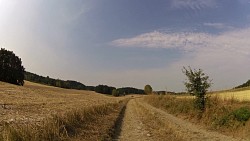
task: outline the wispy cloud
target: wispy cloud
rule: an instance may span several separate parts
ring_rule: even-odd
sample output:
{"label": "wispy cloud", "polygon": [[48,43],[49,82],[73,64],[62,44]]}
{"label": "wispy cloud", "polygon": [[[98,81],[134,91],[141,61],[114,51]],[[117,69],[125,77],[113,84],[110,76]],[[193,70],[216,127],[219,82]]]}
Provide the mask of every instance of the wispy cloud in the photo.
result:
{"label": "wispy cloud", "polygon": [[172,0],[171,3],[171,7],[175,9],[190,8],[188,9],[197,10],[202,10],[200,9],[215,7],[216,5],[216,0]]}
{"label": "wispy cloud", "polygon": [[112,43],[113,45],[123,47],[133,47],[160,48],[178,48],[182,49],[189,50],[193,48],[204,46],[206,46],[213,37],[211,35],[204,33],[190,33],[186,32],[178,33],[169,33],[171,34],[164,33],[157,31],[156,31],[148,33],[142,34],[132,38],[128,38],[115,40]]}
{"label": "wispy cloud", "polygon": [[225,24],[223,23],[206,23],[202,24],[205,26],[212,27],[218,29],[233,29],[233,27]]}
{"label": "wispy cloud", "polygon": [[232,51],[244,54],[250,54],[250,41],[248,38],[250,35],[250,28],[242,30],[236,30],[228,32],[223,33],[219,35],[216,35],[205,33],[182,32],[178,33],[165,33],[156,31],[139,35],[132,38],[127,38],[114,40],[112,43],[114,46],[123,47],[130,47],[151,48],[164,48],[168,49],[173,48],[185,51],[196,51],[201,49],[204,48],[207,50],[220,50],[222,49],[226,51]]}

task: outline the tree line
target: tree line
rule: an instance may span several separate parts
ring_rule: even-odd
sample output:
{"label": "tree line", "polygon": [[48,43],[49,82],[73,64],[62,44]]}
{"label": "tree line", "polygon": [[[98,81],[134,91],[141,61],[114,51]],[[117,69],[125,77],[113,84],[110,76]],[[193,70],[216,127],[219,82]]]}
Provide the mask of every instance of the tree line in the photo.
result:
{"label": "tree line", "polygon": [[250,80],[246,81],[248,82],[243,83],[243,84],[236,87],[235,86],[236,89],[239,88],[249,87],[250,85]]}
{"label": "tree line", "polygon": [[[63,88],[70,89],[85,90],[94,91],[98,93],[107,94],[111,95],[113,90],[117,88],[114,87],[105,85],[91,86],[87,86],[79,82],[71,80],[63,80],[51,78],[48,76],[46,77],[38,75],[37,74],[26,71],[24,76],[25,80],[37,83],[53,86]],[[119,93],[116,94],[116,96],[131,94],[144,94],[144,90],[139,89],[130,87],[125,87],[123,88],[119,88],[117,89]]]}
{"label": "tree line", "polygon": [[24,77],[25,75],[25,80],[26,80],[37,83],[53,86],[63,88],[70,89],[85,90],[87,89],[85,85],[79,82],[70,80],[65,81],[63,80],[50,78],[49,76],[46,77],[42,76],[29,72],[26,71]]}

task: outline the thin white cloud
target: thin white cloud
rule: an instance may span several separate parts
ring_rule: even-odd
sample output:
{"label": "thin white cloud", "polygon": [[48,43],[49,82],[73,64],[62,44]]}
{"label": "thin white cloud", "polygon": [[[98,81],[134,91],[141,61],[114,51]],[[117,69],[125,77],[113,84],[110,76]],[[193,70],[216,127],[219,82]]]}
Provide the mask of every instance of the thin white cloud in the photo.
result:
{"label": "thin white cloud", "polygon": [[168,34],[156,31],[148,33],[142,34],[132,38],[128,38],[115,40],[112,43],[113,45],[123,47],[133,47],[160,48],[178,48],[188,50],[198,47],[202,46],[206,46],[213,37],[211,35],[204,33],[172,33]]}
{"label": "thin white cloud", "polygon": [[216,0],[172,0],[171,3],[171,7],[175,9],[190,8],[188,9],[197,10],[202,10],[200,9],[215,7],[216,5]]}
{"label": "thin white cloud", "polygon": [[215,28],[220,29],[233,29],[233,27],[228,25],[226,25],[222,23],[205,23],[202,25]]}
{"label": "thin white cloud", "polygon": [[112,43],[114,46],[123,47],[130,47],[151,48],[164,48],[169,49],[173,48],[185,51],[197,51],[203,48],[205,48],[205,50],[219,50],[232,51],[243,54],[247,55],[250,54],[250,40],[248,39],[250,35],[250,28],[247,29],[239,30],[237,30],[223,33],[219,35],[215,35],[206,33],[194,33],[190,32],[172,33],[164,33],[156,31],[139,35],[132,38],[127,38],[114,40]]}

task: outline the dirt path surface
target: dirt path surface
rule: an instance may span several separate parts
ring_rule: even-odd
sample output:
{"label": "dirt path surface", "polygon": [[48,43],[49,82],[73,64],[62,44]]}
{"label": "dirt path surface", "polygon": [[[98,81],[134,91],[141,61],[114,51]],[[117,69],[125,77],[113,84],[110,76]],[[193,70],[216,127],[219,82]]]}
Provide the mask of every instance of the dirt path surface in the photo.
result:
{"label": "dirt path surface", "polygon": [[143,123],[142,124],[141,117],[142,115],[139,114],[139,110],[140,110],[135,100],[133,99],[129,101],[126,107],[125,114],[122,122],[120,136],[116,139],[114,140],[123,141],[148,141],[152,140],[150,137],[150,135]]}
{"label": "dirt path surface", "polygon": [[168,140],[175,140],[196,141],[239,141],[244,139],[237,139],[223,135],[217,132],[208,131],[187,121],[183,120],[165,112],[165,111],[156,108],[146,103],[141,99],[132,99],[128,102],[124,117],[121,126],[121,131],[118,137],[114,140],[123,141],[133,141]]}

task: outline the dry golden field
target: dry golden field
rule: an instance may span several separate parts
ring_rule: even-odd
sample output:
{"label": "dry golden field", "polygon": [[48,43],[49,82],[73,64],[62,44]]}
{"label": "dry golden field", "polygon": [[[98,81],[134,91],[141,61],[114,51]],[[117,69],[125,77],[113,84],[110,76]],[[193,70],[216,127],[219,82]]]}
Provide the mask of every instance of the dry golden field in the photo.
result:
{"label": "dry golden field", "polygon": [[226,100],[233,99],[241,101],[250,101],[250,90],[243,90],[239,91],[229,91],[221,92],[217,92],[211,95],[214,95]]}
{"label": "dry golden field", "polygon": [[[231,100],[246,101],[250,101],[250,90],[238,90],[236,91],[224,91],[212,92],[208,93],[208,96],[214,97],[218,97],[222,99],[223,100]],[[182,95],[178,96],[175,97],[179,98],[195,98],[194,96],[188,95]]]}
{"label": "dry golden field", "polygon": [[9,83],[0,82],[0,124],[4,122],[13,123],[24,123],[37,122],[41,121],[45,118],[49,117],[52,115],[62,114],[66,112],[70,111],[74,109],[85,108],[93,106],[103,105],[107,103],[113,103],[123,99],[125,97],[117,98],[100,94],[90,91],[76,90],[72,90],[52,87],[38,84],[26,81],[24,86],[19,86],[8,84]]}

